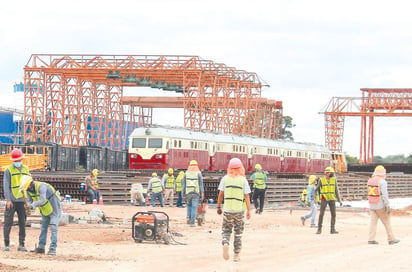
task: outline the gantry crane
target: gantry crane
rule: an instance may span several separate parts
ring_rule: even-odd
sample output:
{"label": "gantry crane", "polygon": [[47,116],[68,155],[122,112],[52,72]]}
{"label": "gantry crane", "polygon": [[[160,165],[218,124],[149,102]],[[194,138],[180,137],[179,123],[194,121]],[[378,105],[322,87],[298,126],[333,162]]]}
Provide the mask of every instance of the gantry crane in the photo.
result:
{"label": "gantry crane", "polygon": [[121,103],[123,95],[123,87],[152,87],[183,94],[184,126],[191,129],[261,136],[268,138],[279,138],[281,134],[282,110],[281,102],[261,101],[261,88],[266,85],[256,74],[241,70],[195,56],[147,55],[69,55],[33,54],[24,68],[24,142],[53,142],[68,146],[80,146],[85,145],[105,147],[115,150],[125,149],[127,137],[137,125],[151,123],[153,105],[147,107],[133,106]]}
{"label": "gantry crane", "polygon": [[325,115],[325,145],[332,151],[342,153],[344,125],[344,120],[345,116],[357,116],[361,117],[360,152],[359,159],[359,163],[373,163],[374,149],[374,117],[408,117],[412,116],[412,89],[398,89],[376,88],[362,88],[362,97],[333,97],[320,113]]}

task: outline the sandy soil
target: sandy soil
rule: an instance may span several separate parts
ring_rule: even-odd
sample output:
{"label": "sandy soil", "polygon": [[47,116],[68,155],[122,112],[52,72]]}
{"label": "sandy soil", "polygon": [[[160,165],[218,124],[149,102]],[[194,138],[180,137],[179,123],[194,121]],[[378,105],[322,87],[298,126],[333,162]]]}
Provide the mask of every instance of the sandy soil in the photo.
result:
{"label": "sandy soil", "polygon": [[[76,217],[84,216],[93,208],[100,208],[105,214],[111,224],[71,224],[59,227],[58,256],[51,256],[17,252],[18,226],[12,228],[12,244],[10,252],[0,251],[0,271],[161,271],[165,269],[171,271],[332,271],[363,271],[410,271],[412,264],[410,253],[412,246],[412,240],[410,228],[412,224],[411,208],[392,211],[392,223],[395,235],[402,241],[397,245],[388,245],[383,225],[379,223],[377,238],[379,245],[367,245],[367,239],[369,216],[366,209],[338,208],[336,227],[340,234],[334,235],[329,233],[330,215],[328,209],[324,219],[325,223],[322,235],[315,235],[316,229],[301,225],[300,217],[309,211],[307,209],[283,207],[264,211],[261,215],[253,214],[251,219],[246,224],[240,262],[226,261],[222,258],[221,235],[221,217],[216,214],[216,209],[210,207],[206,214],[206,222],[203,226],[189,227],[185,221],[186,209],[178,208],[157,208],[170,216],[170,230],[173,234],[171,244],[148,242],[136,243],[132,237],[132,226],[131,219],[136,212],[152,210],[146,207],[114,206],[72,205],[63,207],[66,212]],[[31,227],[27,229],[26,245],[29,249],[33,249],[38,241],[39,229]]]}

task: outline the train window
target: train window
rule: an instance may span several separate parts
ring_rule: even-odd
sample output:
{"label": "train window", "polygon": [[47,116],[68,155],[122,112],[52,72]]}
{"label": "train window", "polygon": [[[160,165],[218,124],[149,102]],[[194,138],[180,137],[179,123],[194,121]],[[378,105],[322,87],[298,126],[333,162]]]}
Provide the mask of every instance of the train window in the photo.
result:
{"label": "train window", "polygon": [[169,141],[167,141],[166,144],[166,149],[169,149]]}
{"label": "train window", "polygon": [[194,145],[194,144],[191,140],[190,144],[190,148],[193,149]]}
{"label": "train window", "polygon": [[174,140],[174,147],[177,147],[177,140]]}
{"label": "train window", "polygon": [[149,139],[148,148],[161,148],[162,146],[162,138],[151,138]]}
{"label": "train window", "polygon": [[146,146],[146,138],[133,138],[132,143],[132,148],[145,148]]}
{"label": "train window", "polygon": [[183,147],[182,146],[181,140],[179,140],[179,148]]}
{"label": "train window", "polygon": [[206,142],[205,144],[205,150],[209,149],[208,148],[208,144]]}

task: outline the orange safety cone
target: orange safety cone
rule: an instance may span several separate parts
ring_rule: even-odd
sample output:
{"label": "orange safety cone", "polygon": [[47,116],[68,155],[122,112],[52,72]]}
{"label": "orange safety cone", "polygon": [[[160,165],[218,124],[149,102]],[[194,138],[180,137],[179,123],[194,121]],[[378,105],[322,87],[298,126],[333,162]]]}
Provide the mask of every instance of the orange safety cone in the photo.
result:
{"label": "orange safety cone", "polygon": [[103,205],[103,198],[101,194],[99,197],[99,205]]}

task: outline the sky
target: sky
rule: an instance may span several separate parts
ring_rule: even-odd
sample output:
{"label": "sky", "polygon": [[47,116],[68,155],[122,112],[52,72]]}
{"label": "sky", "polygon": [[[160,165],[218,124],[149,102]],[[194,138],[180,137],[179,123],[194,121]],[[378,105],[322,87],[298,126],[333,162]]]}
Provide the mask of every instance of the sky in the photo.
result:
{"label": "sky", "polygon": [[[141,1],[137,0],[97,1],[59,1],[23,1],[15,0],[1,6],[0,14],[0,106],[23,108],[22,95],[13,93],[13,84],[23,81],[23,69],[32,54],[193,55],[255,73],[270,86],[262,88],[262,97],[283,101],[283,114],[292,117],[295,127],[291,130],[296,141],[325,144],[325,130],[324,115],[319,114],[333,97],[362,97],[361,88],[412,88],[412,15],[412,1],[350,0],[343,1],[303,0],[257,0],[253,1],[233,0],[207,1],[185,0]],[[407,156],[412,153],[407,131],[412,118],[375,118],[375,155],[384,156],[402,154]],[[359,158],[361,120],[357,117],[346,117],[342,151]],[[154,110],[153,123],[183,125],[183,110]],[[139,88],[125,91],[125,95],[177,95]]]}

